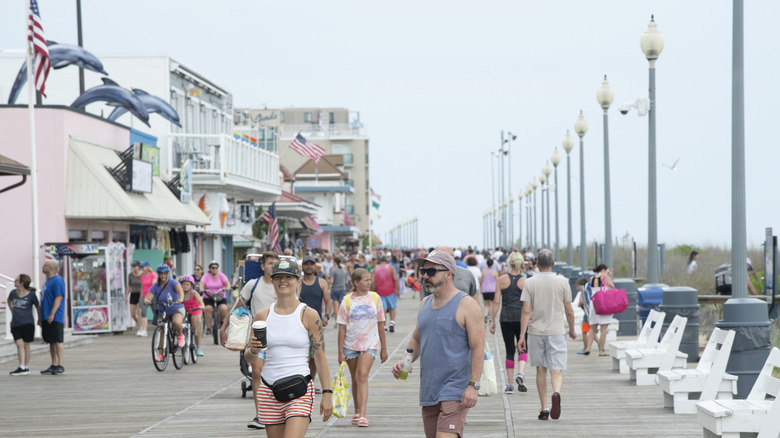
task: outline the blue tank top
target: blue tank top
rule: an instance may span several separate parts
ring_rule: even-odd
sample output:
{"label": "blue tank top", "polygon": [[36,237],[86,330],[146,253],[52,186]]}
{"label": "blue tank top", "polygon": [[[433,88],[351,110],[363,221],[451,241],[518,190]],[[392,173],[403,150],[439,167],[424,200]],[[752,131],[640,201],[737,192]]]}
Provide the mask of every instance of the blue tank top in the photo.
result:
{"label": "blue tank top", "polygon": [[301,288],[299,300],[308,306],[317,311],[320,316],[322,316],[323,296],[323,291],[319,283],[319,278],[315,277],[315,282],[311,285],[307,285],[301,280]]}
{"label": "blue tank top", "polygon": [[431,406],[443,401],[460,401],[469,381],[471,354],[466,330],[460,327],[456,318],[456,313],[460,302],[467,294],[460,290],[449,302],[439,309],[431,309],[432,295],[428,296],[419,313],[417,320],[421,343],[420,350],[420,389],[419,398],[421,406]]}

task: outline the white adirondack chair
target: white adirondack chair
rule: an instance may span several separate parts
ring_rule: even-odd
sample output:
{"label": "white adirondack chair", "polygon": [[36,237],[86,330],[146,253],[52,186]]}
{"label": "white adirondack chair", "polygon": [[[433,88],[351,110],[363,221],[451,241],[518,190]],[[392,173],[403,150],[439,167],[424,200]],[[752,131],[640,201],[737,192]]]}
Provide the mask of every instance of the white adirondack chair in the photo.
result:
{"label": "white adirondack chair", "polygon": [[628,374],[629,370],[625,358],[625,351],[634,348],[651,348],[657,345],[665,315],[665,313],[654,310],[651,310],[636,340],[616,341],[609,343],[609,352],[612,357],[612,369],[618,371],[622,374]]}
{"label": "white adirondack chair", "polygon": [[664,407],[672,407],[675,414],[697,414],[696,402],[717,399],[731,400],[737,393],[737,376],[725,373],[735,334],[733,330],[726,331],[715,328],[700,359],[696,369],[673,369],[658,372],[659,384],[664,393]]}
{"label": "white adirondack chair", "polygon": [[650,386],[658,384],[657,371],[661,371],[682,368],[686,367],[687,354],[678,350],[687,321],[687,318],[676,315],[659,344],[652,348],[642,348],[626,350],[626,361],[629,368],[629,379],[636,382],[637,386]]}
{"label": "white adirondack chair", "polygon": [[696,404],[698,422],[704,427],[704,437],[740,438],[740,433],[757,434],[758,438],[776,438],[780,436],[780,404],[776,400],[766,400],[767,394],[777,398],[780,394],[780,380],[772,375],[774,368],[780,366],[780,349],[773,348],[746,400],[717,400],[701,401]]}

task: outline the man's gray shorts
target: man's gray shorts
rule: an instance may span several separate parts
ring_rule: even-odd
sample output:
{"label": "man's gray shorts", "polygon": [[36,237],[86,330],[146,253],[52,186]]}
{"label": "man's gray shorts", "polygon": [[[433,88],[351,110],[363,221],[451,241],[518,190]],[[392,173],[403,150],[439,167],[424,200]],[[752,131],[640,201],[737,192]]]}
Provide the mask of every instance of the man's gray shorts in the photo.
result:
{"label": "man's gray shorts", "polygon": [[566,335],[555,335],[543,336],[528,334],[528,350],[529,360],[528,365],[535,367],[541,366],[553,370],[566,370],[567,356]]}

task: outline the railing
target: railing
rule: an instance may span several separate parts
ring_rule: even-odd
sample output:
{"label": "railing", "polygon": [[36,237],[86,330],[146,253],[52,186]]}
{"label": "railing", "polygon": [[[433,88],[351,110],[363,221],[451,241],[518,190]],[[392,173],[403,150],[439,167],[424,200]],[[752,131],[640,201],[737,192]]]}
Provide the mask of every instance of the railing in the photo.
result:
{"label": "railing", "polygon": [[212,174],[219,175],[221,181],[225,183],[225,178],[229,175],[236,175],[262,182],[276,185],[279,181],[279,158],[276,154],[235,139],[231,136],[224,134],[205,135],[197,134],[170,134],[171,166],[176,173],[187,159],[192,160],[193,168],[193,174]]}
{"label": "railing", "polygon": [[324,139],[334,137],[339,138],[345,138],[368,137],[366,129],[362,125],[350,124],[325,124],[321,125],[317,124],[307,123],[305,124],[296,124],[280,125],[280,138],[288,139],[292,139],[299,133],[309,140],[320,138]]}

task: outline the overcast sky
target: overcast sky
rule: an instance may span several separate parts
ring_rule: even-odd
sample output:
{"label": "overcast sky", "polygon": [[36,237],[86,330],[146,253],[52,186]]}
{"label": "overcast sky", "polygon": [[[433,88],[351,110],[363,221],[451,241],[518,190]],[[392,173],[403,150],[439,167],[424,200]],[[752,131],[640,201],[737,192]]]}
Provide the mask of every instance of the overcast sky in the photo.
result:
{"label": "overcast sky", "polygon": [[[406,1],[385,2],[347,1],[112,1],[82,0],[85,49],[95,53],[166,53],[233,93],[235,106],[336,106],[358,111],[370,136],[371,186],[383,197],[375,230],[380,237],[394,225],[418,216],[420,244],[483,245],[482,215],[492,204],[490,151],[499,149],[501,129],[515,133],[511,167],[512,193],[516,196],[541,170],[557,145],[571,129],[581,108],[591,127],[585,137],[586,239],[604,241],[604,183],[602,111],[594,97],[605,73],[616,96],[609,114],[613,236],[630,236],[641,244],[647,241],[647,117],[619,114],[617,105],[648,94],[648,64],[638,43],[653,13],[666,45],[657,63],[658,240],[672,246],[683,243],[731,246],[731,52],[732,2],[723,0],[703,2],[657,1]],[[779,116],[780,39],[775,30],[780,4],[777,0],[745,1],[745,52],[747,211],[748,243],[759,246],[765,227],[780,228],[780,203],[777,199],[777,168],[780,158],[774,126]],[[76,43],[75,0],[39,0],[46,36],[64,43]],[[4,0],[0,7],[0,48],[22,48],[25,36],[25,0]],[[579,142],[571,153],[574,241],[579,242]],[[559,168],[561,241],[566,242],[565,157]],[[662,166],[680,159],[674,171]]]}

